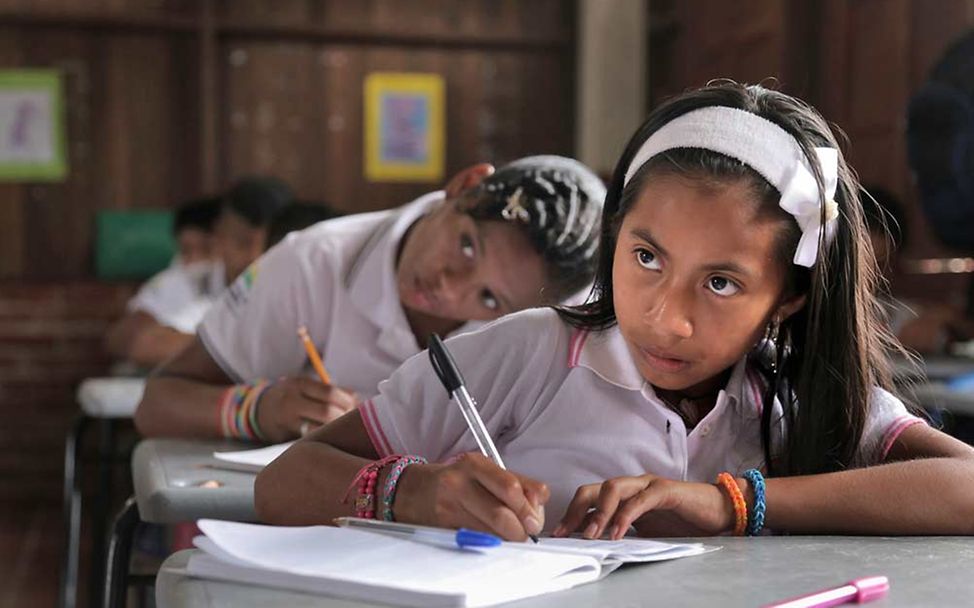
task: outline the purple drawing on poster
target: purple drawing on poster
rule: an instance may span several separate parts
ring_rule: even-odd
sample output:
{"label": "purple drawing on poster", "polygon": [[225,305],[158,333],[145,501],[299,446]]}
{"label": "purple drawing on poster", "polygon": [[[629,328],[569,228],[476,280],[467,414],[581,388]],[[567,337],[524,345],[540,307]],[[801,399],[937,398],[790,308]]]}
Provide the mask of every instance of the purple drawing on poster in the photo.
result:
{"label": "purple drawing on poster", "polygon": [[11,149],[21,149],[27,146],[30,140],[29,135],[32,119],[39,115],[39,111],[32,100],[23,100],[17,107],[14,121],[11,127],[10,138]]}
{"label": "purple drawing on poster", "polygon": [[427,163],[429,157],[428,134],[430,126],[430,111],[428,98],[424,96],[396,93],[386,93],[381,100],[381,138],[380,155],[383,162],[418,164]]}

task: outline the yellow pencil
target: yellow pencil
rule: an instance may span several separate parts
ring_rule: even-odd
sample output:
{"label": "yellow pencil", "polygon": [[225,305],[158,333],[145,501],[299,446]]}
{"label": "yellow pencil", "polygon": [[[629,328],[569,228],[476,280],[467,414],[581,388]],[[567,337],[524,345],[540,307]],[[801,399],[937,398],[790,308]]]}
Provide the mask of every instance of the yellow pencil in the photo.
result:
{"label": "yellow pencil", "polygon": [[298,328],[298,332],[312,365],[322,382],[327,385],[331,384],[330,377],[324,366],[321,358],[316,348],[311,340],[306,327],[302,325]]}

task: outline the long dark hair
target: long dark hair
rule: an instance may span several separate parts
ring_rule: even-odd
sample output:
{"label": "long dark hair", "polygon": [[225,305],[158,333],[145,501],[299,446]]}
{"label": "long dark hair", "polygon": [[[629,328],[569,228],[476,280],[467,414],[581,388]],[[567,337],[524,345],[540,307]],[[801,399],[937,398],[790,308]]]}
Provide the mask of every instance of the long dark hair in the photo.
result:
{"label": "long dark hair", "polygon": [[[761,435],[769,474],[810,474],[844,469],[852,464],[861,440],[873,387],[891,387],[887,351],[898,344],[881,323],[880,308],[874,295],[884,284],[879,274],[864,221],[857,179],[840,154],[836,195],[840,215],[835,236],[828,245],[820,238],[817,263],[810,269],[791,263],[801,233],[796,221],[777,206],[781,194],[752,168],[719,153],[697,149],[678,149],[657,155],[624,187],[624,175],[641,145],[657,130],[678,116],[703,107],[721,106],[745,110],[774,122],[797,140],[823,193],[825,188],[814,147],[840,148],[823,117],[802,101],[763,87],[720,82],[672,99],[654,111],[630,140],[614,171],[604,206],[600,253],[592,295],[585,306],[558,309],[568,324],[589,329],[607,329],[616,323],[613,299],[612,268],[619,227],[648,177],[670,172],[723,184],[745,180],[761,203],[761,212],[780,216],[782,228],[777,243],[779,258],[787,267],[786,289],[793,295],[807,295],[805,307],[781,323],[779,342],[770,365],[760,367],[768,383],[763,399]],[[771,429],[774,398],[778,397],[784,410],[785,448],[780,460],[773,460]]]}

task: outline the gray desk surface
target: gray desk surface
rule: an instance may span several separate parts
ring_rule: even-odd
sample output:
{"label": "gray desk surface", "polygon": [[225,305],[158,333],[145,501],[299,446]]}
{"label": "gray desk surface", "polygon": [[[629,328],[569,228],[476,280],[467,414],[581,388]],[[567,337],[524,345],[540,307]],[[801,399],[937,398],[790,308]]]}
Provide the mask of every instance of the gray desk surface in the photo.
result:
{"label": "gray desk surface", "polygon": [[893,359],[894,376],[908,396],[912,395],[916,404],[928,409],[945,409],[954,413],[974,417],[974,391],[958,391],[946,387],[946,381],[957,376],[974,373],[974,359],[967,357],[937,356],[927,356],[922,359],[918,367],[900,359]]}
{"label": "gray desk surface", "polygon": [[974,391],[968,390],[960,391],[949,388],[942,382],[930,382],[916,385],[907,391],[908,396],[912,391],[914,402],[927,409],[945,409],[952,413],[967,416],[974,416]]}
{"label": "gray desk surface", "polygon": [[[506,605],[519,608],[570,608],[576,606],[687,606],[754,607],[841,584],[863,576],[884,575],[890,578],[891,590],[885,599],[869,604],[877,608],[893,606],[958,606],[974,604],[974,577],[970,576],[974,557],[974,537],[906,538],[842,537],[791,537],[701,539],[708,544],[722,546],[721,551],[674,561],[625,567],[599,582]],[[161,608],[278,606],[332,608],[364,607],[369,604],[244,585],[196,579],[186,575],[184,569],[192,550],[172,554],[161,567],[156,584],[156,601]]]}
{"label": "gray desk surface", "polygon": [[133,485],[142,520],[155,523],[173,523],[208,518],[241,521],[252,521],[256,519],[253,502],[253,486],[255,474],[214,468],[213,451],[248,449],[254,445],[230,442],[150,439],[138,444],[133,452],[132,461]]}

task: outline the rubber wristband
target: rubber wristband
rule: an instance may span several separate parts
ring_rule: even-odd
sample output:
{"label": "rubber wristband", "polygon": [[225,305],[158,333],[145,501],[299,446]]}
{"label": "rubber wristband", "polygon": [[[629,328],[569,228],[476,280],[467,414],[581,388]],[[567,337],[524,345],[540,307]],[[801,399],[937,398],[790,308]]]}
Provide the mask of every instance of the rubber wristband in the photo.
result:
{"label": "rubber wristband", "polygon": [[746,533],[749,536],[758,536],[764,527],[765,517],[766,512],[765,483],[763,474],[758,469],[750,469],[742,475],[751,485],[754,495],[754,504],[750,513]]}
{"label": "rubber wristband", "polygon": [[733,535],[738,536],[742,536],[746,530],[748,518],[747,517],[747,506],[743,494],[733,476],[727,472],[722,472],[717,477],[717,485],[721,486],[729,496],[733,506],[735,518],[735,525],[733,531]]}

